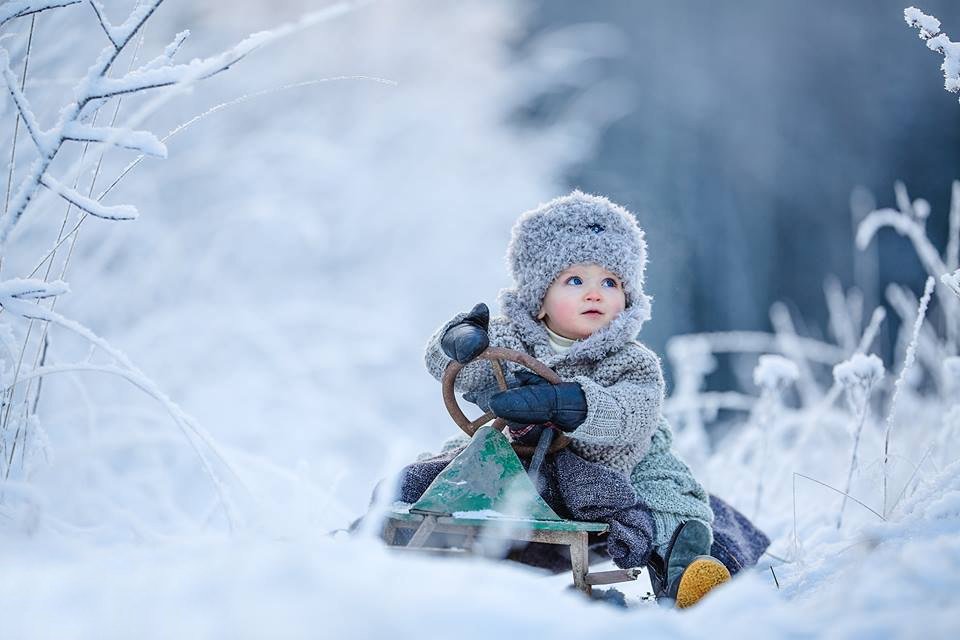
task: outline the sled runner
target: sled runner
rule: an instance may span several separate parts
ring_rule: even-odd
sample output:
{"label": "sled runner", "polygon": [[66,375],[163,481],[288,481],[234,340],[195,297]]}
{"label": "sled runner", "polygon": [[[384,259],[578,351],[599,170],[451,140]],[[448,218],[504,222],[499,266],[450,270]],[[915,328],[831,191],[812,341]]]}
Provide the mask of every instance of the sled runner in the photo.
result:
{"label": "sled runner", "polygon": [[[502,432],[506,423],[489,412],[472,422],[463,414],[456,401],[454,382],[464,365],[452,360],[445,372],[442,385],[445,404],[453,420],[472,438],[470,443],[434,480],[415,503],[396,503],[388,514],[382,537],[389,544],[424,550],[458,548],[467,553],[475,552],[480,541],[489,538],[523,542],[536,542],[569,547],[574,586],[589,596],[593,585],[632,581],[640,575],[642,568],[589,573],[588,534],[608,532],[608,524],[563,519],[540,497],[535,485],[536,474],[545,453],[554,453],[569,444],[570,439],[563,434],[553,439],[553,429],[544,429],[544,436],[536,447],[510,442]],[[504,348],[490,347],[477,358],[489,361],[501,391],[508,387],[500,362],[504,360],[520,364],[553,383],[561,381],[553,371],[527,354]],[[519,456],[531,457],[530,473],[524,469]]]}

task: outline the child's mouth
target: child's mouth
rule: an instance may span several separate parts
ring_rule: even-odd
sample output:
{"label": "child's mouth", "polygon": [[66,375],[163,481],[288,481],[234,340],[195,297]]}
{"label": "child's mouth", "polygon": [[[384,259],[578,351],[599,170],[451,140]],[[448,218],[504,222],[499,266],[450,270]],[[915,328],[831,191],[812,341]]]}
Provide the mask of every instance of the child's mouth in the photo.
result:
{"label": "child's mouth", "polygon": [[583,312],[582,316],[583,315],[602,315],[602,312],[595,310],[588,310],[590,311]]}

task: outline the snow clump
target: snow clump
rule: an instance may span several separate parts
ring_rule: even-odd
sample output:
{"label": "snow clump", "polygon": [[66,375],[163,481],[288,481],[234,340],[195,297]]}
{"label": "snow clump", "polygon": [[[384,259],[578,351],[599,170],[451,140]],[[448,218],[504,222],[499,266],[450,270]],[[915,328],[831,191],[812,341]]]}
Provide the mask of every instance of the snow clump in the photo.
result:
{"label": "snow clump", "polygon": [[944,86],[947,91],[954,93],[960,92],[960,43],[952,42],[945,33],[940,32],[940,22],[935,17],[926,15],[914,7],[910,7],[904,10],[904,18],[908,25],[919,29],[919,37],[926,42],[928,48],[944,56],[944,61],[941,66],[944,76]]}
{"label": "snow clump", "polygon": [[904,17],[907,24],[920,29],[919,38],[926,40],[939,34],[941,23],[937,18],[925,14],[915,7],[909,7],[904,10]]}
{"label": "snow clump", "polygon": [[753,373],[754,383],[765,390],[774,390],[785,387],[799,378],[799,370],[796,364],[786,357],[773,354],[760,355],[758,363]]}
{"label": "snow clump", "polygon": [[882,379],[885,371],[881,359],[874,354],[866,355],[857,352],[849,359],[835,366],[833,370],[833,374],[836,381],[845,388],[858,387],[871,387]]}

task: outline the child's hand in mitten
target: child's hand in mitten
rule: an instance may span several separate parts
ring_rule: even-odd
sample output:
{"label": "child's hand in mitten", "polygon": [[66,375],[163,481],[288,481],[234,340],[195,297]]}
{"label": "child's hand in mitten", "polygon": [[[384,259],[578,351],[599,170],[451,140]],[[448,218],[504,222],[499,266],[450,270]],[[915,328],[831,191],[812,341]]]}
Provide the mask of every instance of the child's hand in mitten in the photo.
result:
{"label": "child's hand in mitten", "polygon": [[510,422],[525,424],[551,424],[566,432],[572,432],[585,421],[587,414],[587,405],[586,398],[579,383],[573,382],[550,383],[538,375],[524,371],[518,371],[516,376],[521,385],[495,394],[490,398],[490,407],[494,414]]}
{"label": "child's hand in mitten", "polygon": [[489,324],[489,308],[483,303],[479,303],[460,321],[447,329],[441,339],[441,348],[446,355],[462,364],[466,364],[475,358],[489,346],[488,328]]}

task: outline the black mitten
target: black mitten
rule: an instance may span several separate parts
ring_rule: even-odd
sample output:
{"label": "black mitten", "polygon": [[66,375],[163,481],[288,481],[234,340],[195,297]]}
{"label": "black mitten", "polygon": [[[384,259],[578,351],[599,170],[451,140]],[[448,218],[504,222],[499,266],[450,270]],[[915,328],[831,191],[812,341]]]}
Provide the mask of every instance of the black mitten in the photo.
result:
{"label": "black mitten", "polygon": [[463,320],[453,325],[447,329],[441,339],[441,348],[446,355],[462,364],[468,363],[485,350],[489,345],[488,327],[489,323],[489,308],[483,303],[479,303],[469,312]]}
{"label": "black mitten", "polygon": [[492,396],[490,402],[490,409],[499,417],[513,423],[528,424],[549,424],[557,427],[565,432],[572,432],[585,421],[587,414],[587,401],[582,389],[577,382],[562,382],[558,384],[551,384],[541,377],[521,370],[516,376],[521,386],[503,391]]}

